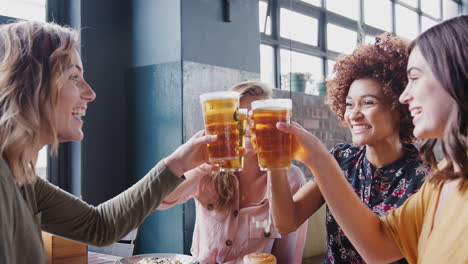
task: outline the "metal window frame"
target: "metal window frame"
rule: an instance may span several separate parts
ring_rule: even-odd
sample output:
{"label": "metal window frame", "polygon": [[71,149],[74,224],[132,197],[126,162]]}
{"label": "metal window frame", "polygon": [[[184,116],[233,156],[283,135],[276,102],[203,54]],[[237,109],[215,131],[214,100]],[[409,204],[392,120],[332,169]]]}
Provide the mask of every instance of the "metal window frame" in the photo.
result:
{"label": "metal window frame", "polygon": [[[358,35],[358,44],[364,43],[365,39],[364,35],[378,35],[386,31],[383,30],[364,23],[364,0],[359,0],[359,13],[357,22],[352,19],[330,11],[326,7],[327,0],[321,0],[321,7],[316,6],[299,0],[258,0],[269,4],[270,17],[271,35],[260,32],[261,40],[260,44],[271,46],[274,50],[274,62],[275,86],[280,88],[281,83],[280,80],[281,71],[280,50],[282,48],[321,58],[323,67],[323,73],[326,77],[330,72],[327,61],[336,59],[340,54],[327,49],[327,37],[326,26],[330,23],[355,31]],[[281,37],[279,33],[280,31],[280,8],[285,8],[304,15],[312,17],[318,20],[318,45],[316,46]],[[391,2],[391,23],[392,33],[396,34],[396,5],[400,5],[417,13],[418,17],[418,31],[421,32],[422,24],[422,17],[426,17],[432,20],[439,22],[443,20],[443,0],[438,0],[440,5],[440,10],[439,19],[422,11],[421,6],[421,0],[417,0],[417,7],[413,7],[399,0],[387,0]],[[452,0],[459,5],[459,14],[463,4],[461,0]],[[358,22],[361,26],[363,35],[359,35]]]}

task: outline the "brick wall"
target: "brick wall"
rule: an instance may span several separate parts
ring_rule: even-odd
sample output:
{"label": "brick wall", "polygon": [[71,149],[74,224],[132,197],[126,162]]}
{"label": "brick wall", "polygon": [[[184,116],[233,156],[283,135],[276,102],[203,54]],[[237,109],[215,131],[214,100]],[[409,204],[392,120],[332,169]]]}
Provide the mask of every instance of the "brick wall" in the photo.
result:
{"label": "brick wall", "polygon": [[[320,139],[326,146],[329,150],[338,143],[351,142],[351,135],[348,129],[344,127],[339,120],[324,102],[325,97],[281,90],[274,89],[273,96],[275,98],[291,98],[293,101],[293,120],[302,126]],[[308,179],[312,177],[311,171],[303,165],[298,163],[295,164],[302,168]]]}

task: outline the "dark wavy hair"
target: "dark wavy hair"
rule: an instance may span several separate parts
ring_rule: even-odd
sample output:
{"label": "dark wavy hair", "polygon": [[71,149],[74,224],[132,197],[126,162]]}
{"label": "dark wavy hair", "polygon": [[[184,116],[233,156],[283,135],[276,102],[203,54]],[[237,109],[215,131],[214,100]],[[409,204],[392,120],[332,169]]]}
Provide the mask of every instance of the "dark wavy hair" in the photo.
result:
{"label": "dark wavy hair", "polygon": [[[437,141],[440,140],[446,163],[444,167],[437,170],[430,177],[430,181],[436,183],[441,183],[447,180],[462,178],[463,180],[460,186],[460,190],[466,190],[468,186],[468,90],[468,63],[468,16],[464,15],[448,20],[433,27],[424,32],[410,44],[409,49],[410,54],[415,47],[418,47],[429,66],[436,79],[454,100],[456,110],[448,119],[443,139],[429,139],[425,141],[421,148],[421,153],[423,160],[430,164],[435,168],[437,164],[433,149]],[[453,171],[455,163],[461,170],[457,172]]]}
{"label": "dark wavy hair", "polygon": [[410,143],[414,141],[413,130],[414,129],[408,107],[399,102],[399,96],[404,90],[407,84],[407,77],[406,70],[408,59],[408,54],[407,50],[408,44],[404,39],[394,36],[390,33],[383,33],[375,38],[375,44],[362,45],[356,48],[352,54],[341,57],[337,60],[333,70],[336,76],[327,83],[327,97],[326,102],[339,119],[344,123],[344,115],[346,108],[346,97],[349,91],[350,86],[355,80],[363,78],[369,78],[378,81],[382,86],[382,90],[385,97],[390,98],[391,104],[391,111],[398,111],[400,119],[399,130],[400,140],[405,143]]}

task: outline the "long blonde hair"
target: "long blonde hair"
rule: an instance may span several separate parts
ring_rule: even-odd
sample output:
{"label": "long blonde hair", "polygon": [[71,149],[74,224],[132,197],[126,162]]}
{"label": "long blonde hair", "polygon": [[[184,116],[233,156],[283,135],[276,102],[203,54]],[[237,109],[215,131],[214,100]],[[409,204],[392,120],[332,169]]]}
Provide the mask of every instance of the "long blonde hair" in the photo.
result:
{"label": "long blonde hair", "polygon": [[[216,211],[221,212],[227,210],[231,207],[234,202],[234,198],[237,191],[235,188],[233,179],[234,175],[232,175],[228,172],[213,172],[209,178],[209,182],[213,184],[214,188],[217,198],[217,204],[215,208]],[[236,91],[240,93],[240,98],[248,96],[257,96],[262,97],[266,99],[271,98],[272,94],[272,88],[268,85],[264,83],[256,81],[249,81],[241,83],[234,86],[229,89],[231,91]]]}
{"label": "long blonde hair", "polygon": [[75,30],[52,23],[45,23],[30,21],[21,21],[0,26],[0,152],[8,164],[14,176],[16,183],[20,185],[34,182],[36,178],[35,173],[35,157],[37,153],[35,148],[42,132],[50,137],[52,150],[56,151],[58,144],[58,140],[55,121],[55,112],[59,94],[64,82],[64,73],[71,61],[71,56],[78,44],[79,34]]}

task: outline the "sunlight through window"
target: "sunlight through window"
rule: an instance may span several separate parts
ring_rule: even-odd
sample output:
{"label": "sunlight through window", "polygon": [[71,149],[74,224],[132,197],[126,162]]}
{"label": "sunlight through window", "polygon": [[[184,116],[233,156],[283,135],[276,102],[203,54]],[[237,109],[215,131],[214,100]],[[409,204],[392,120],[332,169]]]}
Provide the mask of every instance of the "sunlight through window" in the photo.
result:
{"label": "sunlight through window", "polygon": [[46,14],[45,10],[46,6],[46,0],[0,0],[0,15],[15,18],[38,21],[46,21]]}

